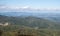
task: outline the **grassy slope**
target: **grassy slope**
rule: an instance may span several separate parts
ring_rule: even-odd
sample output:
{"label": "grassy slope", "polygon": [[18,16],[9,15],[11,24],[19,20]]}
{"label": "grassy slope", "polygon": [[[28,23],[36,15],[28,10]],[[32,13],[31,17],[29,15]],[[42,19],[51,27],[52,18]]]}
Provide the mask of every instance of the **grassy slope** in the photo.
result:
{"label": "grassy slope", "polygon": [[[22,27],[20,26],[20,28],[17,29],[16,27],[14,30],[9,29],[8,31],[4,31],[2,36],[5,36],[6,35],[6,36],[17,36],[21,34],[23,34],[23,35],[25,34],[28,35],[29,34],[29,35],[34,35],[34,36],[60,36],[60,31],[59,30],[52,30],[52,29],[34,29],[34,28],[26,27],[24,26],[24,27]],[[14,27],[12,27],[13,29]],[[11,27],[10,28],[11,28]],[[20,32],[20,33],[19,32]],[[24,34],[23,33],[24,33]]]}

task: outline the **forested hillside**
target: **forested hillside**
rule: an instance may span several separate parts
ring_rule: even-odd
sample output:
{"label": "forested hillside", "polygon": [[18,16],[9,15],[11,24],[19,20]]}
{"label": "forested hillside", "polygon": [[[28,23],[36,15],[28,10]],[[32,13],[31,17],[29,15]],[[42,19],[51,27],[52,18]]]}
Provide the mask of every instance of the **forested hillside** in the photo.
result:
{"label": "forested hillside", "polygon": [[0,15],[0,23],[4,24],[4,23],[8,22],[10,24],[7,26],[1,26],[0,24],[0,28],[1,32],[0,30],[0,36],[25,36],[23,35],[28,36],[60,36],[59,32],[60,33],[59,29],[60,31],[60,24],[56,22],[50,20],[37,17],[32,16],[24,17],[15,17],[9,16],[11,17],[8,16]]}
{"label": "forested hillside", "polygon": [[4,16],[0,15],[0,23],[6,23],[7,22],[13,25],[18,25],[23,26],[34,27],[32,28],[38,27],[39,30],[40,28],[43,29],[49,28],[50,29],[60,29],[59,26],[60,28],[60,24],[53,21],[41,18],[31,16],[25,17],[12,17]]}

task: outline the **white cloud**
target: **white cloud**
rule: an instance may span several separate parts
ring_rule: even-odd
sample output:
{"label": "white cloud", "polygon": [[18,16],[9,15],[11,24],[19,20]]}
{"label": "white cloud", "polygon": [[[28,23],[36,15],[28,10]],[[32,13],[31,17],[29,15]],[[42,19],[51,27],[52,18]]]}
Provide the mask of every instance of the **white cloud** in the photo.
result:
{"label": "white cloud", "polygon": [[[42,9],[42,11],[46,10],[47,11],[58,10],[60,11],[60,8],[32,8],[29,6],[22,6],[24,7],[16,6],[0,6],[0,10],[1,10],[5,11],[6,10],[7,11],[12,11],[10,10],[15,11],[22,11],[20,10],[25,11],[25,10],[28,11],[41,11]],[[5,9],[5,10],[4,10],[4,9]]]}
{"label": "white cloud", "polygon": [[0,6],[0,9],[2,9],[6,8],[6,6]]}
{"label": "white cloud", "polygon": [[8,9],[12,9],[12,10],[16,9],[20,9],[20,7],[13,6],[15,7],[11,6],[9,7],[8,8]]}
{"label": "white cloud", "polygon": [[24,9],[30,8],[30,6],[23,6],[25,7],[21,7]]}

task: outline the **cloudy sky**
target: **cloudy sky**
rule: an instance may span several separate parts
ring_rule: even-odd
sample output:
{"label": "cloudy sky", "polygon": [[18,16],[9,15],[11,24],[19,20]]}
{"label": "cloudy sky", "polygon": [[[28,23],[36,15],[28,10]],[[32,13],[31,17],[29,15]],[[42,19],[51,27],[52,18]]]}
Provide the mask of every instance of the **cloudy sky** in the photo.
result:
{"label": "cloudy sky", "polygon": [[34,11],[47,10],[60,10],[60,0],[0,0],[0,11]]}

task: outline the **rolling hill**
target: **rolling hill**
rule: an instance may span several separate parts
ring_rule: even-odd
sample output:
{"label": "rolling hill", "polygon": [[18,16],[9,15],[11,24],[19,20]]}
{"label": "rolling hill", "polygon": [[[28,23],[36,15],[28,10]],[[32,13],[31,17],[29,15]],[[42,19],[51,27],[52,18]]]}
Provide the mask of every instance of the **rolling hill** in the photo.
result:
{"label": "rolling hill", "polygon": [[60,28],[60,24],[56,22],[46,19],[45,19],[38,17],[31,16],[25,17],[11,17],[0,15],[0,23],[3,23],[8,22],[13,25],[15,25],[26,26],[34,28],[38,27],[36,28],[41,29],[60,29],[59,26]]}

